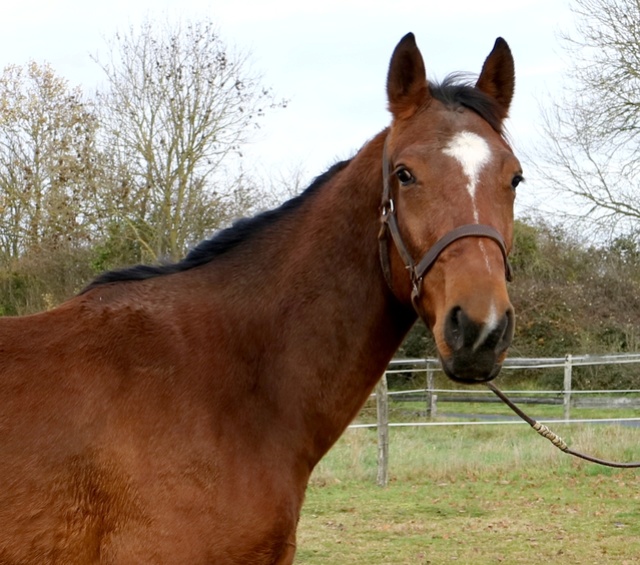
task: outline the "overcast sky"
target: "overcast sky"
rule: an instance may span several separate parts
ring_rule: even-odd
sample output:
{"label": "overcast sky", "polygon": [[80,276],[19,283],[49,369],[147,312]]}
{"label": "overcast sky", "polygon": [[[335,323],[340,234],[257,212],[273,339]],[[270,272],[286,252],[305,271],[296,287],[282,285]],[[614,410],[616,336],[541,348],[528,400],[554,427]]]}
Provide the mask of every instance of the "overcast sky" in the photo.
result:
{"label": "overcast sky", "polygon": [[[539,102],[559,90],[564,67],[558,32],[572,25],[567,0],[480,0],[433,1],[323,0],[319,2],[276,0],[112,0],[103,3],[86,0],[19,0],[4,3],[0,20],[0,68],[33,60],[51,63],[57,73],[90,94],[102,75],[90,56],[104,49],[106,39],[148,17],[162,21],[173,18],[194,19],[204,16],[216,22],[226,45],[248,53],[252,68],[278,96],[289,100],[288,108],[271,112],[247,154],[262,175],[302,168],[309,179],[324,171],[335,159],[348,157],[388,123],[385,96],[386,71],[392,50],[405,32],[414,31],[430,77],[439,79],[456,70],[478,73],[497,36],[505,37],[513,52],[516,66],[516,92],[508,129],[516,150],[521,150],[526,176],[527,154],[540,136]],[[520,206],[544,206],[530,181],[521,192]]]}

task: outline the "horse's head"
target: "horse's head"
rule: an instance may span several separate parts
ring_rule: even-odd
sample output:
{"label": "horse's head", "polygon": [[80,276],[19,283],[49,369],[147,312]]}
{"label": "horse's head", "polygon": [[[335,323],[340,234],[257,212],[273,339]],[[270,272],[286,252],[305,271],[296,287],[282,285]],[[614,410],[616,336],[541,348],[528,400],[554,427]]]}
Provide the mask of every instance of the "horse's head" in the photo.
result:
{"label": "horse's head", "polygon": [[395,295],[402,301],[411,301],[419,314],[432,330],[445,372],[453,379],[462,382],[482,382],[494,378],[498,373],[512,339],[514,327],[514,312],[505,286],[509,273],[507,255],[512,246],[514,190],[522,178],[521,166],[502,134],[502,124],[507,115],[514,88],[513,58],[505,41],[498,38],[475,85],[455,85],[449,80],[438,86],[427,83],[424,63],[413,36],[409,33],[396,47],[390,64],[387,87],[389,107],[394,118],[387,137],[383,162],[385,181],[382,209],[381,256],[385,275]]}

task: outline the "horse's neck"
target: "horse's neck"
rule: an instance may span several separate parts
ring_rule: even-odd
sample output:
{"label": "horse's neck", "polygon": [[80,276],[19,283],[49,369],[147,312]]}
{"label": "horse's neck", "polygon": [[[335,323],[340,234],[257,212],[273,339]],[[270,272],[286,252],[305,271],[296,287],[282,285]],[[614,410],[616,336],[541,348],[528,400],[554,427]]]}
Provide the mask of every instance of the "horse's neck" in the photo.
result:
{"label": "horse's neck", "polygon": [[266,367],[259,378],[274,379],[272,390],[277,390],[286,409],[287,426],[308,427],[311,465],[315,463],[339,436],[365,401],[415,318],[412,311],[397,304],[388,291],[380,267],[377,248],[378,212],[381,189],[380,158],[383,143],[377,138],[361,151],[347,167],[320,189],[300,211],[265,236],[261,254],[254,254],[249,265],[244,264],[255,276],[252,293],[243,290],[248,323],[264,337],[262,367]]}

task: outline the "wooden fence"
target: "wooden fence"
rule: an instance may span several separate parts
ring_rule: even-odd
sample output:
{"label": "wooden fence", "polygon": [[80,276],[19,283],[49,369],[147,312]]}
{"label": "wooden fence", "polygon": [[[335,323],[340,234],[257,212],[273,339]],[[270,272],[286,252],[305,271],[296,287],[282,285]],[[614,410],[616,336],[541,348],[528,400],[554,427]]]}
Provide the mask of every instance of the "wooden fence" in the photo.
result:
{"label": "wooden fence", "polygon": [[[378,435],[378,470],[377,481],[379,485],[386,486],[388,478],[389,428],[395,426],[408,426],[494,424],[509,424],[515,422],[496,420],[489,422],[434,422],[439,402],[501,402],[487,390],[487,394],[480,394],[477,387],[465,389],[439,389],[434,386],[436,372],[441,370],[438,359],[430,358],[424,359],[400,359],[392,361],[383,377],[378,384],[375,392],[377,416],[377,424],[357,424],[350,427],[377,427]],[[563,368],[563,390],[528,391],[516,390],[503,391],[520,404],[563,404],[563,419],[551,421],[557,423],[572,423],[626,421],[640,421],[640,418],[603,419],[581,420],[571,419],[571,406],[608,407],[640,407],[640,400],[639,396],[629,397],[628,394],[640,394],[640,390],[573,390],[573,367],[621,364],[640,364],[640,354],[600,355],[588,355],[574,356],[569,354],[562,358],[507,358],[502,371]],[[395,423],[389,421],[389,396],[413,400],[418,399],[424,401],[426,414],[431,421],[411,423]],[[425,373],[425,385],[423,389],[393,392],[388,391],[387,376],[399,373]],[[587,395],[597,395],[599,398],[588,398]]]}

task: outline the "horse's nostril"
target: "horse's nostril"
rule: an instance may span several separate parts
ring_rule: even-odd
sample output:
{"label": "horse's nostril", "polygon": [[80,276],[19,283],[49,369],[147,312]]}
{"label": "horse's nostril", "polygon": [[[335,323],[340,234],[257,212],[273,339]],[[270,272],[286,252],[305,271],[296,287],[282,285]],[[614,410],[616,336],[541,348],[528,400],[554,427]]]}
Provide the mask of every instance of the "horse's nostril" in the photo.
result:
{"label": "horse's nostril", "polygon": [[448,345],[455,351],[461,349],[464,345],[464,325],[466,317],[461,307],[455,307],[450,310],[445,323],[445,339]]}
{"label": "horse's nostril", "polygon": [[503,330],[496,346],[496,351],[501,352],[505,351],[511,344],[513,338],[515,326],[515,318],[513,309],[509,308],[506,312],[504,317],[503,326]]}

